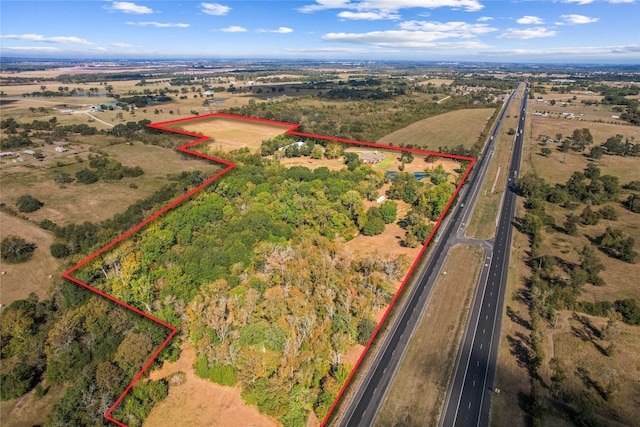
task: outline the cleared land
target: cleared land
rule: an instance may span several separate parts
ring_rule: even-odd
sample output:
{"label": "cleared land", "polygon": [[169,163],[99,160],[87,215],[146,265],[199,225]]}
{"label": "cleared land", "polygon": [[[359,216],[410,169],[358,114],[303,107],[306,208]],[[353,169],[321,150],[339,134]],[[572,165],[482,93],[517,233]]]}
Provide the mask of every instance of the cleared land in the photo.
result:
{"label": "cleared land", "polygon": [[169,125],[175,129],[183,129],[189,132],[198,133],[211,137],[212,139],[203,143],[213,150],[218,150],[227,151],[246,147],[253,151],[259,150],[262,140],[270,139],[285,132],[291,128],[291,126],[281,125],[256,121],[238,119],[218,116],[191,120]]}
{"label": "cleared land", "polygon": [[[478,272],[478,268],[482,259],[482,250],[464,245],[454,247],[443,269],[447,274],[441,275],[432,294],[430,302],[418,326],[375,423],[376,426],[435,426],[438,422],[448,382],[450,378]],[[469,268],[459,268],[464,265]]]}
{"label": "cleared land", "polygon": [[257,407],[246,404],[240,397],[240,388],[222,386],[196,376],[192,367],[196,361],[195,350],[187,345],[183,345],[181,355],[176,363],[165,363],[161,369],[153,372],[149,377],[153,380],[168,378],[178,372],[183,372],[185,376],[185,383],[178,385],[171,385],[168,396],[160,403],[154,407],[143,425],[148,427],[157,426],[181,426],[242,427],[246,426],[273,427],[281,425],[278,421],[259,412]]}
{"label": "cleared land", "polygon": [[51,256],[49,248],[54,240],[53,234],[27,221],[12,216],[0,211],[0,234],[3,238],[10,235],[15,235],[37,245],[30,260],[17,264],[0,263],[0,270],[5,273],[0,277],[0,304],[6,305],[18,299],[26,299],[31,292],[36,293],[41,299],[45,298],[52,282],[50,276],[55,274],[60,264],[56,259]]}
{"label": "cleared land", "polygon": [[[207,175],[211,175],[220,168],[216,165],[211,165],[201,159],[182,154],[174,150],[135,142],[130,145],[120,144],[100,148],[112,158],[129,167],[140,166],[146,174],[135,178],[125,178],[115,181],[100,180],[93,184],[88,185],[76,182],[62,185],[55,182],[55,177],[60,173],[66,173],[73,177],[77,171],[88,167],[87,162],[79,163],[72,155],[60,160],[63,166],[57,167],[54,159],[47,159],[41,163],[30,159],[17,166],[3,160],[3,188],[0,201],[10,206],[15,206],[16,199],[23,194],[29,194],[44,202],[44,207],[25,216],[37,222],[47,218],[59,225],[88,221],[100,221],[111,217],[115,214],[123,211],[133,203],[150,195],[164,185],[168,185],[167,175],[190,171],[201,170]],[[73,148],[84,161],[91,152],[92,143],[73,144]],[[5,168],[5,162],[9,165]]]}
{"label": "cleared land", "polygon": [[471,109],[454,111],[427,118],[414,123],[385,136],[376,142],[380,144],[398,146],[404,146],[411,144],[416,148],[434,151],[438,151],[438,148],[447,146],[451,148],[462,145],[466,148],[471,148],[478,139],[487,122],[493,113],[495,109],[486,108],[482,109]]}
{"label": "cleared land", "polygon": [[43,422],[50,413],[53,406],[64,394],[66,387],[62,386],[50,387],[45,395],[40,398],[36,397],[34,391],[29,392],[19,398],[0,402],[0,419],[3,427],[31,427],[44,424]]}

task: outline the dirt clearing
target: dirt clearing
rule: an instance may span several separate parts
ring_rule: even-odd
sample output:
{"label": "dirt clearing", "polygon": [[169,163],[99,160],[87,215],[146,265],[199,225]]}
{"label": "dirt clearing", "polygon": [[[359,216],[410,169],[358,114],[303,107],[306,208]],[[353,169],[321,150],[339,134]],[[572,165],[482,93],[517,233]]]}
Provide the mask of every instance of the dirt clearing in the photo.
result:
{"label": "dirt clearing", "polygon": [[160,403],[154,407],[143,425],[147,427],[158,426],[175,426],[244,427],[248,426],[259,427],[276,427],[280,425],[275,419],[260,413],[256,407],[248,405],[242,400],[239,387],[227,387],[218,385],[208,380],[197,377],[193,371],[192,367],[196,360],[195,351],[192,347],[184,344],[179,360],[174,363],[165,363],[161,369],[151,373],[150,378],[155,380],[167,377],[176,372],[180,371],[186,373],[186,380],[183,384],[171,386],[167,397]]}
{"label": "dirt clearing", "polygon": [[211,149],[218,150],[228,151],[246,147],[253,151],[259,149],[263,140],[270,139],[285,132],[291,128],[291,126],[267,123],[263,122],[225,117],[216,116],[199,119],[196,119],[172,124],[169,126],[178,129],[183,129],[189,132],[198,133],[211,137],[214,140],[205,142]]}

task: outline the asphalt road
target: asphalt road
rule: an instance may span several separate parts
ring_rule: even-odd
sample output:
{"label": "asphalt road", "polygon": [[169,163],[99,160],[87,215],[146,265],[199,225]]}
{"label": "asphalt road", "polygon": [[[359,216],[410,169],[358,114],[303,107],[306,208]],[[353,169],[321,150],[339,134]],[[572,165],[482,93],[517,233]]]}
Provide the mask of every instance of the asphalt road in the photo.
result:
{"label": "asphalt road", "polygon": [[498,345],[500,334],[502,310],[509,265],[509,258],[516,202],[516,196],[512,185],[518,177],[522,148],[528,93],[528,85],[524,92],[511,162],[509,169],[509,180],[502,205],[492,253],[487,274],[482,276],[472,304],[471,314],[468,320],[445,402],[445,407],[440,422],[440,426],[485,426],[489,424],[490,401],[496,368]]}
{"label": "asphalt road", "polygon": [[[473,206],[481,187],[493,150],[495,139],[507,109],[516,92],[515,90],[505,103],[482,154],[468,178],[470,184],[464,185],[459,193],[459,201],[447,218],[433,242],[433,246],[428,259],[424,266],[418,273],[416,281],[410,292],[395,321],[390,327],[370,368],[355,393],[343,415],[338,421],[339,426],[372,426],[394,376],[398,368],[422,313],[425,309],[450,248],[454,245],[457,236],[467,223]],[[487,273],[482,270],[481,275]]]}

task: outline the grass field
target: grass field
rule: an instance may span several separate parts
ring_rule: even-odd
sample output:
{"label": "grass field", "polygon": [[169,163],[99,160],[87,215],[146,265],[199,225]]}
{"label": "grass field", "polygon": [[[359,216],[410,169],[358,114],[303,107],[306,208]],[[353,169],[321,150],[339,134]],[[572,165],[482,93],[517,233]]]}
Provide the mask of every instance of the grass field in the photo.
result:
{"label": "grass field", "polygon": [[[23,194],[29,194],[44,202],[44,207],[25,216],[29,219],[37,222],[47,218],[60,225],[86,221],[100,221],[111,217],[116,213],[124,211],[131,204],[150,195],[162,186],[167,184],[167,174],[187,171],[202,170],[209,176],[220,168],[216,165],[210,165],[205,161],[181,154],[175,150],[136,142],[131,145],[120,144],[100,148],[127,166],[141,166],[145,172],[143,176],[132,178],[126,178],[116,181],[99,180],[96,184],[87,185],[76,182],[62,185],[54,181],[56,175],[62,172],[73,176],[79,170],[88,167],[87,162],[69,164],[65,166],[47,168],[42,165],[29,165],[6,168],[3,172],[4,185],[0,201],[10,206],[15,206],[16,199]],[[90,144],[80,144],[76,147],[80,157],[87,158]],[[131,183],[138,187],[132,189]]]}
{"label": "grass field", "polygon": [[177,123],[169,125],[171,127],[209,136],[212,140],[203,142],[212,149],[226,151],[247,147],[252,151],[259,150],[263,140],[270,139],[285,132],[291,128],[291,126],[225,117],[215,116],[200,119],[196,119]]}
{"label": "grass field", "polygon": [[[432,294],[429,304],[416,330],[387,396],[375,422],[375,426],[437,426],[443,402],[455,359],[482,257],[482,250],[468,246],[456,246],[452,250],[443,268],[447,275],[441,275]],[[464,270],[458,267],[462,265],[468,266]]]}
{"label": "grass field", "polygon": [[49,276],[55,274],[61,263],[51,256],[49,248],[55,239],[52,233],[44,230],[32,223],[10,215],[4,212],[0,212],[0,234],[3,238],[10,235],[15,235],[23,238],[28,242],[35,243],[37,246],[31,259],[23,263],[15,264],[0,263],[0,270],[5,273],[1,276],[0,285],[0,304],[6,305],[18,299],[27,298],[30,293],[35,292],[42,300],[47,296],[52,280]]}
{"label": "grass field", "polygon": [[460,110],[442,114],[419,121],[385,136],[377,141],[377,143],[396,146],[405,146],[411,143],[416,148],[438,152],[438,148],[448,146],[450,149],[459,145],[471,148],[478,138],[495,109],[480,109]]}
{"label": "grass field", "polygon": [[230,387],[218,385],[207,379],[203,379],[196,376],[192,368],[196,360],[195,350],[187,345],[183,345],[180,358],[174,363],[165,362],[162,368],[151,373],[150,378],[154,380],[170,377],[177,372],[182,372],[186,375],[184,384],[170,386],[168,396],[160,403],[153,408],[143,425],[147,427],[181,426],[242,427],[246,426],[265,427],[276,427],[280,425],[274,418],[260,413],[257,407],[246,404],[241,398],[239,387]]}

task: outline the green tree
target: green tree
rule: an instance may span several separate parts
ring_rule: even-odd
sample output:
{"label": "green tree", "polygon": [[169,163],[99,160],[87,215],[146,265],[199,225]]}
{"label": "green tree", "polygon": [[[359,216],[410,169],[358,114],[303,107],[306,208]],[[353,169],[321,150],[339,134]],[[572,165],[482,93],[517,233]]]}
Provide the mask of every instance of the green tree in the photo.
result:
{"label": "green tree", "polygon": [[385,223],[385,224],[389,224],[393,222],[397,219],[397,205],[394,201],[386,200],[380,206],[380,212]]}
{"label": "green tree", "polygon": [[17,236],[11,235],[3,239],[0,244],[0,254],[2,259],[6,262],[12,264],[21,263],[30,259],[36,247],[36,245],[25,240]]}
{"label": "green tree", "polygon": [[603,148],[599,146],[596,146],[591,148],[589,156],[593,159],[597,160],[601,159],[604,153],[604,149]]}
{"label": "green tree", "polygon": [[51,255],[55,258],[64,258],[69,255],[70,255],[71,252],[69,248],[66,244],[56,242],[58,243],[53,243],[50,247],[50,251]]}
{"label": "green tree", "polygon": [[638,254],[634,249],[635,245],[635,241],[632,237],[628,237],[625,233],[620,230],[614,229],[608,226],[605,233],[598,238],[598,242],[603,249],[611,255],[624,261],[630,263],[635,263]]}
{"label": "green tree", "polygon": [[363,234],[367,236],[372,236],[381,234],[385,229],[385,223],[383,219],[379,209],[375,207],[371,207],[367,212],[366,217],[367,219],[362,230]]}
{"label": "green tree", "polygon": [[91,184],[97,182],[99,178],[97,174],[89,169],[85,168],[76,172],[75,176],[77,181],[78,181],[84,184]]}
{"label": "green tree", "polygon": [[25,213],[30,213],[35,211],[41,208],[44,204],[39,200],[35,198],[30,195],[22,195],[16,200],[16,205],[19,211]]}
{"label": "green tree", "polygon": [[587,281],[597,286],[600,286],[604,285],[604,280],[598,275],[605,268],[598,258],[594,249],[590,246],[584,246],[579,253],[580,261],[580,266],[587,274]]}
{"label": "green tree", "polygon": [[627,200],[623,202],[623,206],[630,210],[631,211],[636,213],[640,213],[640,195],[638,194],[631,194],[627,199]]}
{"label": "green tree", "polygon": [[547,147],[543,147],[541,150],[541,154],[545,157],[549,157],[551,155],[552,151]]}
{"label": "green tree", "polygon": [[567,217],[563,225],[563,227],[565,231],[568,235],[575,236],[577,235],[577,225],[580,221],[579,217],[571,213]]}

